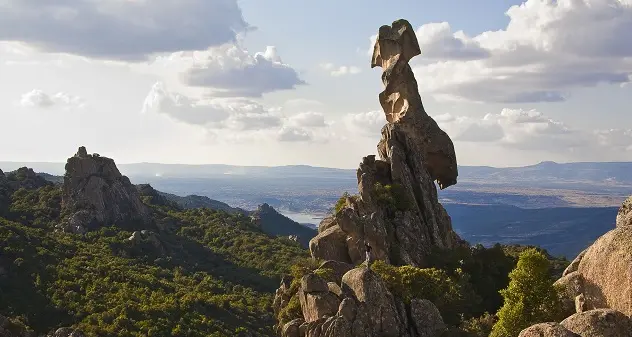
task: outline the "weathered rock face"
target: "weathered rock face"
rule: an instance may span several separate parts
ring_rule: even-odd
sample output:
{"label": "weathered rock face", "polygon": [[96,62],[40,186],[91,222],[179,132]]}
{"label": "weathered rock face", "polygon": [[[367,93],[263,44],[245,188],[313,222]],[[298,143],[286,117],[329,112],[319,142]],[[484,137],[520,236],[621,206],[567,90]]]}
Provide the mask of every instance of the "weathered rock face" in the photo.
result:
{"label": "weathered rock face", "polygon": [[627,337],[632,336],[632,286],[632,227],[629,223],[632,198],[628,198],[619,210],[617,218],[617,227],[603,235],[584,251],[580,253],[564,272],[562,277],[555,284],[565,290],[564,305],[573,308],[576,313],[561,322],[561,326],[583,337],[599,336],[604,337],[612,336]]}
{"label": "weathered rock face", "polygon": [[329,282],[303,279],[302,285],[296,294],[289,293],[289,286],[283,283],[275,295],[274,308],[276,313],[295,296],[299,296],[303,317],[276,327],[280,335],[296,337],[430,337],[439,336],[446,327],[436,306],[427,300],[417,299],[405,303],[391,294],[378,275],[365,268],[351,269],[365,260],[365,242],[372,247],[372,258],[396,265],[426,266],[428,254],[435,248],[449,249],[465,244],[452,229],[450,217],[438,201],[435,181],[443,188],[454,185],[458,175],[455,151],[451,139],[425,111],[418,90],[417,83],[408,62],[421,52],[411,25],[406,20],[397,20],[390,26],[380,26],[370,67],[383,67],[382,81],[386,89],[378,97],[388,122],[382,129],[382,137],[377,147],[379,159],[374,155],[364,156],[357,171],[359,196],[347,197],[342,208],[320,223],[317,236],[310,241],[309,248],[313,258],[325,260],[320,269],[332,269],[335,282]]}
{"label": "weathered rock face", "polygon": [[523,330],[519,335],[519,337],[582,337],[568,330],[559,324],[554,322],[549,322],[547,323],[542,323],[534,325],[528,328]]}
{"label": "weathered rock face", "polygon": [[629,317],[620,312],[609,309],[596,309],[573,315],[563,320],[560,324],[568,330],[573,332],[583,337],[632,337],[632,322]]}
{"label": "weathered rock face", "polygon": [[68,159],[64,179],[62,201],[62,208],[71,215],[61,224],[61,229],[79,233],[83,231],[93,229],[103,225],[116,225],[126,229],[141,229],[152,227],[152,221],[149,210],[143,203],[135,186],[131,184],[128,178],[120,173],[112,159],[96,155],[89,155],[84,147],[81,147],[76,155]]}
{"label": "weathered rock face", "polygon": [[450,217],[438,201],[435,179],[443,189],[456,183],[458,172],[455,152],[452,142],[448,136],[426,112],[418,92],[418,86],[408,62],[412,58],[421,53],[412,26],[405,20],[397,20],[390,26],[380,27],[374,50],[371,66],[383,68],[382,81],[385,87],[379,98],[388,122],[382,129],[382,137],[377,147],[380,159],[372,155],[364,157],[357,171],[359,197],[347,198],[345,207],[333,217],[325,218],[319,226],[319,233],[310,243],[312,256],[323,259],[335,259],[356,264],[364,260],[364,241],[368,242],[373,248],[373,257],[394,264],[406,264],[421,267],[425,265],[427,256],[433,247],[449,249],[464,243],[452,229]]}
{"label": "weathered rock face", "polygon": [[[342,288],[333,282],[327,282],[315,274],[308,274],[301,279],[301,285],[295,296],[299,297],[303,317],[284,324],[279,330],[280,336],[295,337],[338,337],[343,336],[356,337],[365,336],[382,337],[438,337],[443,333],[446,327],[436,306],[429,301],[421,299],[413,299],[410,304],[406,304],[394,297],[377,274],[365,268],[356,268],[348,271],[342,278]],[[292,295],[287,293],[289,286],[288,281],[284,279],[275,297],[274,306],[275,313],[284,305],[280,303],[287,303]]]}
{"label": "weathered rock face", "polygon": [[616,221],[616,225],[617,227],[628,226],[632,226],[632,196],[625,201],[619,210],[617,216]]}
{"label": "weathered rock face", "polygon": [[588,309],[609,308],[620,311],[627,315],[632,316],[632,270],[632,226],[622,226],[610,231],[602,236],[589,248],[579,264],[578,271],[583,280],[583,292]]}

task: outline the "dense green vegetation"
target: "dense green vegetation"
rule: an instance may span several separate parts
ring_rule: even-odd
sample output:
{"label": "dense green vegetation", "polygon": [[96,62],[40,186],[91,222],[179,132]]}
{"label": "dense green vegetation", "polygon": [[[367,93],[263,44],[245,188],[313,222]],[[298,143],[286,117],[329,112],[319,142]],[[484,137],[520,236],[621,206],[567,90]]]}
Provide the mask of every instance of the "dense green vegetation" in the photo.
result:
{"label": "dense green vegetation", "polygon": [[[297,243],[287,239],[270,237],[252,225],[249,217],[206,209],[183,210],[155,195],[143,195],[143,200],[151,206],[160,232],[158,243],[144,239],[140,242],[127,240],[133,234],[113,226],[105,227],[84,236],[55,232],[54,227],[61,218],[61,188],[48,183],[45,187],[13,190],[4,206],[6,210],[0,217],[0,313],[41,333],[45,333],[62,326],[76,326],[90,336],[270,336],[275,319],[271,313],[272,297],[282,274],[290,272],[290,264],[308,255]],[[0,182],[0,190],[9,188]]]}
{"label": "dense green vegetation", "polygon": [[545,254],[535,249],[528,249],[520,253],[517,267],[509,274],[510,280],[509,286],[501,291],[504,301],[504,306],[497,312],[498,320],[489,337],[515,337],[524,329],[536,323],[555,321],[559,321],[565,318],[561,302],[561,294],[553,285],[554,281],[550,274],[550,263]]}

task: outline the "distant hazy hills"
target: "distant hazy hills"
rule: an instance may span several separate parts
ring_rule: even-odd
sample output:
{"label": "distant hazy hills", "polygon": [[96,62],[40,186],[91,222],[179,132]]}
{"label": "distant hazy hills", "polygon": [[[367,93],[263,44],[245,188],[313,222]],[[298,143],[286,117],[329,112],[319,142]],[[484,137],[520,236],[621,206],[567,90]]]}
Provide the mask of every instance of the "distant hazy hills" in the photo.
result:
{"label": "distant hazy hills", "polygon": [[[632,162],[593,162],[571,163],[543,162],[532,166],[499,168],[480,166],[459,166],[459,179],[467,181],[512,182],[589,182],[593,183],[632,184]],[[118,164],[123,175],[134,176],[191,177],[201,178],[230,175],[246,176],[289,177],[313,177],[346,178],[351,177],[355,178],[355,169],[342,169],[315,167],[303,165],[278,166],[276,167],[223,165],[219,164],[199,165],[144,163]],[[30,162],[0,162],[0,166],[5,170],[10,171],[25,166],[32,168],[36,171],[59,175],[64,173],[64,163]]]}

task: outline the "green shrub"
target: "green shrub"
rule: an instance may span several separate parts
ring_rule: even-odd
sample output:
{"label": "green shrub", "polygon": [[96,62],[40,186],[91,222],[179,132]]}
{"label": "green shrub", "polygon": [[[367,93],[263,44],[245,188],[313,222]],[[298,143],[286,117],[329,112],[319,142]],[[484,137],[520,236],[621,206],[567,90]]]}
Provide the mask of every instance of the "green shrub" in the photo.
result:
{"label": "green shrub", "polygon": [[461,313],[470,312],[472,306],[476,306],[480,300],[470,287],[468,275],[459,270],[455,271],[454,276],[450,276],[445,271],[433,268],[422,269],[410,266],[402,266],[398,267],[387,264],[382,261],[376,261],[372,266],[372,270],[379,275],[393,294],[409,304],[413,298],[426,299],[434,303],[440,311],[445,322],[452,325],[458,325],[461,319]]}
{"label": "green shrub", "polygon": [[481,317],[475,317],[465,320],[461,324],[460,329],[468,334],[473,337],[488,337],[491,332],[496,320],[495,316],[490,314],[486,312]]}
{"label": "green shrub", "polygon": [[516,268],[509,275],[510,281],[509,286],[501,291],[504,301],[504,305],[497,313],[498,321],[494,326],[490,337],[516,337],[524,329],[534,324],[543,322],[556,321],[563,319],[562,307],[558,291],[553,285],[553,280],[550,275],[550,262],[544,254],[532,248],[521,252]]}
{"label": "green shrub", "polygon": [[348,192],[344,192],[342,196],[339,198],[334,207],[334,214],[338,213],[343,209],[346,204],[346,201],[349,196],[350,198],[350,194]]}
{"label": "green shrub", "polygon": [[286,323],[298,318],[303,318],[302,309],[298,297],[295,293],[290,299],[285,307],[281,309],[278,316],[278,320],[281,325],[283,325]]}
{"label": "green shrub", "polygon": [[393,211],[397,210],[402,211],[410,210],[412,207],[412,202],[409,197],[405,189],[402,185],[397,184],[393,184],[383,185],[379,182],[374,185],[374,196],[379,204],[381,204],[385,206],[389,209]]}

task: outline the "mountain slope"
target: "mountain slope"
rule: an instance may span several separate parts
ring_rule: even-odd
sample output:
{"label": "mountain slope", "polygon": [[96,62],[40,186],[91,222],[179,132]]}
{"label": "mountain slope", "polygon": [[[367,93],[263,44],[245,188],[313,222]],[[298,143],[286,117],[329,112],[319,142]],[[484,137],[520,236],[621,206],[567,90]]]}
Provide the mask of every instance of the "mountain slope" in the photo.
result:
{"label": "mountain slope", "polygon": [[117,223],[99,224],[84,235],[67,233],[54,229],[68,214],[62,206],[62,186],[47,183],[43,186],[34,186],[25,179],[8,179],[3,173],[0,177],[0,187],[8,187],[7,180],[12,181],[6,213],[0,217],[0,315],[19,320],[40,334],[52,332],[63,325],[81,329],[87,336],[270,336],[274,319],[270,313],[272,294],[282,275],[288,273],[290,264],[308,255],[297,243],[285,238],[274,238],[264,233],[245,215],[207,209],[183,209],[162,197],[148,185],[138,188],[139,197],[149,210],[157,231],[132,232],[118,227]]}

